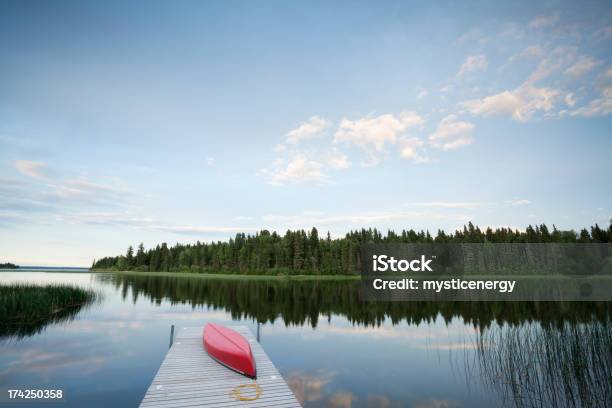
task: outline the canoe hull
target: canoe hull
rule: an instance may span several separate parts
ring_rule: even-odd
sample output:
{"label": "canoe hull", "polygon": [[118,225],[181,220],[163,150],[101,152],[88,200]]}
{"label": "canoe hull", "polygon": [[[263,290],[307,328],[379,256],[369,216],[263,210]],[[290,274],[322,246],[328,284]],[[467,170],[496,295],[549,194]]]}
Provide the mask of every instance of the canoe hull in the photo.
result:
{"label": "canoe hull", "polygon": [[235,331],[226,327],[214,323],[210,323],[205,326],[203,334],[203,345],[208,354],[219,363],[237,372],[250,378],[256,378],[256,367],[254,358],[248,341],[241,335]]}

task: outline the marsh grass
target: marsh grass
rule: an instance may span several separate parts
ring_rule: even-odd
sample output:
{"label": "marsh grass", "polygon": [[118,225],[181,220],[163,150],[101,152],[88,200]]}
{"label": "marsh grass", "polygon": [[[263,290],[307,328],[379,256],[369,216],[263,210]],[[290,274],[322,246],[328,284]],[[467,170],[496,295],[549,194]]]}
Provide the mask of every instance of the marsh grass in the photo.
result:
{"label": "marsh grass", "polygon": [[70,286],[49,285],[44,286],[21,284],[13,284],[9,285],[0,285],[0,338],[13,336],[18,337],[24,337],[41,332],[47,325],[73,319],[83,307],[88,305],[99,299],[100,295],[93,291]]}
{"label": "marsh grass", "polygon": [[500,401],[504,401],[506,406],[527,407],[587,407],[600,408],[612,403],[612,325],[609,320],[598,321],[594,320],[587,323],[566,323],[559,325],[545,325],[532,323],[515,326],[504,325],[497,330],[486,330],[478,338],[478,364],[485,381],[501,395]]}

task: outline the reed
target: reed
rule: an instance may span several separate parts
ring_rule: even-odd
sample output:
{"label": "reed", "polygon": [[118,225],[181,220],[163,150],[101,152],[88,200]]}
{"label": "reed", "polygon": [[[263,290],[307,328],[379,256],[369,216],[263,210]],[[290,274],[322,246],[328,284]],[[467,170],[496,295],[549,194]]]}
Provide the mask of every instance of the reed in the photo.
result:
{"label": "reed", "polygon": [[612,399],[612,328],[610,320],[595,320],[578,324],[568,322],[558,325],[531,323],[515,326],[505,325],[494,330],[486,330],[478,338],[478,362],[485,381],[501,396],[500,401],[504,401],[506,406],[525,407],[587,407],[597,408],[606,406]]}
{"label": "reed", "polygon": [[83,307],[90,304],[100,298],[99,294],[93,291],[71,286],[50,285],[44,286],[21,284],[12,284],[10,285],[0,285],[0,338],[10,336],[22,337],[38,333],[50,324],[73,319]]}

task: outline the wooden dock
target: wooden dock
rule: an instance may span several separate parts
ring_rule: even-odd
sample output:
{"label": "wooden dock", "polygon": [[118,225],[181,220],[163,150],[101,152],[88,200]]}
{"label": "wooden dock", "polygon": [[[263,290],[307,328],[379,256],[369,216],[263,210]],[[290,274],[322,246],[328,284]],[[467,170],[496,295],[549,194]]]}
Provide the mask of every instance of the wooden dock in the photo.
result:
{"label": "wooden dock", "polygon": [[186,327],[179,330],[173,343],[139,407],[147,408],[196,407],[202,406],[227,408],[234,407],[302,407],[260,345],[246,326],[232,326],[231,328],[243,335],[249,342],[256,361],[257,380],[250,379],[228,369],[209,357],[202,345],[202,327]]}

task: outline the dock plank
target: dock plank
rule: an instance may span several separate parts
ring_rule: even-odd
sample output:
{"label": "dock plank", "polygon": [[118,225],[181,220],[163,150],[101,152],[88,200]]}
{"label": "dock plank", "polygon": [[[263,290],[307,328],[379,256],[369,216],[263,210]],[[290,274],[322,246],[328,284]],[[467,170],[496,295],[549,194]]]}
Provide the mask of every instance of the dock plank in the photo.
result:
{"label": "dock plank", "polygon": [[[264,407],[275,407],[300,408],[300,404],[261,346],[246,326],[231,326],[249,341],[256,362],[257,372],[257,380],[253,380],[232,371],[213,360],[205,351],[202,344],[202,327],[185,327],[178,332],[172,345],[139,406],[143,408],[197,407],[201,406],[222,408],[245,407],[253,408]],[[233,394],[234,388],[246,384],[257,384],[261,391],[259,398],[251,401],[237,400]],[[253,388],[247,388],[241,393],[247,398],[255,395]]]}

